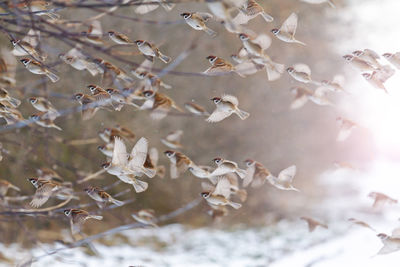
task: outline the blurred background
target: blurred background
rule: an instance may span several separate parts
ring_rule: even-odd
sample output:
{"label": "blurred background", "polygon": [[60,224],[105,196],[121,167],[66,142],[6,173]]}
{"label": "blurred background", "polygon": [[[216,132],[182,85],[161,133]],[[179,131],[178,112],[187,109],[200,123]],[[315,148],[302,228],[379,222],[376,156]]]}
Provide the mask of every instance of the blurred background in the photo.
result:
{"label": "blurred background", "polygon": [[[140,194],[131,191],[120,196],[120,200],[134,199],[133,203],[103,212],[104,220],[86,223],[83,232],[89,236],[117,226],[134,222],[130,214],[144,208],[154,209],[157,215],[166,214],[196,199],[202,191],[201,181],[188,172],[178,179],[169,178],[169,161],[162,152],[168,149],[160,140],[173,130],[183,130],[181,151],[199,165],[213,165],[212,158],[222,157],[236,162],[245,169],[244,159],[250,158],[258,161],[276,175],[283,169],[294,164],[298,170],[293,184],[300,192],[278,190],[267,183],[259,188],[246,187],[248,197],[242,207],[217,220],[207,214],[208,206],[204,201],[193,209],[162,224],[160,228],[134,229],[99,239],[94,244],[99,254],[87,248],[76,248],[42,258],[31,266],[94,266],[100,263],[106,266],[336,266],[393,266],[400,259],[398,253],[373,257],[382,245],[372,230],[349,223],[347,219],[353,217],[367,222],[377,230],[388,234],[398,223],[398,204],[372,208],[373,199],[366,197],[370,191],[382,192],[397,200],[399,193],[400,128],[398,124],[400,75],[396,73],[386,84],[389,94],[374,89],[341,56],[370,47],[379,54],[399,52],[398,17],[400,2],[393,0],[335,0],[336,9],[326,4],[310,4],[295,0],[271,0],[259,2],[275,20],[268,24],[259,16],[246,25],[255,32],[269,35],[273,39],[267,54],[275,61],[290,66],[297,63],[307,64],[312,69],[312,78],[317,81],[332,80],[335,75],[344,75],[346,93],[332,93],[327,96],[334,106],[319,106],[309,101],[304,107],[294,110],[289,108],[294,97],[289,88],[303,85],[295,81],[285,72],[279,80],[270,83],[264,70],[243,79],[236,74],[211,77],[189,74],[202,72],[209,67],[207,55],[215,55],[228,60],[242,45],[237,35],[227,32],[220,23],[212,20],[208,26],[219,33],[214,40],[202,32],[192,30],[178,14],[188,11],[210,12],[205,3],[179,3],[170,13],[161,8],[142,16],[135,14],[132,7],[124,7],[100,19],[104,32],[113,29],[128,35],[131,40],[141,39],[152,41],[166,54],[174,59],[195,41],[196,47],[173,71],[162,78],[174,88],[163,91],[181,107],[187,102],[193,101],[211,111],[215,108],[210,98],[224,94],[237,95],[242,109],[250,113],[249,119],[242,121],[233,116],[214,124],[207,123],[202,117],[171,114],[161,121],[153,121],[147,111],[139,111],[126,107],[120,112],[99,111],[90,121],[82,121],[79,111],[55,120],[63,132],[33,126],[1,131],[0,138],[5,153],[0,164],[0,177],[20,187],[22,195],[32,195],[35,188],[25,179],[36,176],[36,169],[44,167],[54,169],[64,180],[73,182],[75,191],[82,191],[87,185],[107,186],[117,181],[117,177],[104,173],[87,183],[77,184],[77,180],[100,170],[105,158],[96,148],[102,144],[97,131],[119,124],[132,130],[138,138],[144,136],[149,139],[150,146],[159,149],[160,165],[167,166],[166,178],[146,179],[150,189]],[[17,216],[2,213],[0,217],[0,267],[16,264],[30,257],[44,254],[61,245],[55,240],[70,240],[68,219],[62,214]],[[18,62],[16,88],[8,91],[22,101],[20,109],[25,118],[36,112],[27,100],[31,96],[47,96],[59,110],[79,106],[72,98],[73,94],[87,91],[87,84],[100,84],[100,80],[58,61],[57,55],[71,49],[62,42],[45,36],[40,43],[62,79],[54,84],[42,82],[39,76],[31,74]],[[308,46],[284,43],[272,36],[271,29],[279,26],[293,11],[299,15],[299,22],[296,36]],[[80,21],[100,13],[96,10],[80,8],[65,8],[58,12],[64,20]],[[336,142],[339,129],[336,118],[340,116],[355,121],[358,125],[345,142]],[[310,234],[301,216],[310,216],[328,225],[328,229],[318,228]],[[83,193],[78,200],[71,201],[70,207],[93,201]],[[131,187],[122,183],[108,191],[113,195]],[[127,71],[133,68],[128,64],[104,57]],[[6,35],[1,35],[1,46],[8,49],[12,48]],[[143,59],[139,54],[124,57],[139,64]],[[70,144],[74,140],[87,140],[98,139],[85,145]],[[11,206],[30,208],[26,200]],[[60,201],[52,198],[45,206],[55,206]],[[87,47],[87,52],[95,57],[101,54]],[[156,61],[154,68],[164,69],[163,63]],[[78,32],[86,30],[85,25],[72,30]],[[135,144],[127,142],[128,150]],[[94,205],[89,211],[97,212]],[[191,72],[184,75],[177,72]]]}

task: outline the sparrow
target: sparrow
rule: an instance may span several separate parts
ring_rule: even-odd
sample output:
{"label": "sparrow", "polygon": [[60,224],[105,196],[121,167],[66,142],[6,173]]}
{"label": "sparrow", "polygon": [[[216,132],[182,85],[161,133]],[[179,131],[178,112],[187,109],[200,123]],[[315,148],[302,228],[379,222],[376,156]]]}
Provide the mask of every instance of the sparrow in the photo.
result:
{"label": "sparrow", "polygon": [[59,54],[59,58],[64,61],[64,62],[77,70],[86,70],[93,76],[95,76],[104,70],[99,70],[99,67],[94,63],[89,61],[87,57],[81,52],[82,48],[81,44],[77,44],[77,45],[66,53],[64,54]]}
{"label": "sparrow", "polygon": [[371,72],[375,70],[376,69],[374,66],[367,62],[361,59],[351,55],[344,55],[343,57],[346,61],[350,63],[353,68],[359,71],[364,72]]}
{"label": "sparrow", "polygon": [[259,4],[254,0],[247,0],[240,8],[239,6],[239,11],[240,11],[233,20],[233,23],[238,24],[246,24],[251,20],[259,15],[261,15],[266,22],[271,22],[273,21],[273,17],[265,12],[261,5]]}
{"label": "sparrow", "polygon": [[128,96],[127,96],[119,91],[118,89],[109,88],[105,90],[110,96],[113,102],[117,103],[117,105],[114,105],[115,110],[120,111],[124,105],[130,105],[136,108],[141,108],[136,104],[134,103],[129,101]]}
{"label": "sparrow", "polygon": [[296,172],[296,167],[297,166],[293,165],[283,170],[279,173],[278,177],[272,176],[274,175],[267,176],[267,179],[271,185],[272,185],[278,189],[282,190],[299,191],[298,189],[294,188],[292,184],[294,176],[295,176]]}
{"label": "sparrow", "polygon": [[383,244],[383,246],[379,251],[377,254],[380,255],[392,253],[397,251],[400,250],[400,237],[398,236],[389,236],[383,233],[380,233],[376,236],[380,238]]}
{"label": "sparrow", "polygon": [[[224,73],[234,72],[235,71],[235,67],[229,62],[221,58],[211,55],[206,58],[206,59],[210,61],[211,67],[210,67],[202,73],[213,75]],[[243,77],[239,72],[237,72],[239,75]]]}
{"label": "sparrow", "polygon": [[181,130],[175,130],[177,131],[170,132],[165,138],[161,139],[161,142],[168,147],[172,149],[182,149],[183,147],[183,146],[180,142],[181,136],[183,135],[183,131]]}
{"label": "sparrow", "polygon": [[27,34],[22,40],[14,39],[10,40],[10,41],[13,46],[13,50],[10,52],[15,56],[32,56],[37,59],[42,60],[42,61],[46,59],[46,55],[42,54],[42,53],[38,48],[38,40],[40,36],[40,32],[32,29],[30,29]]}
{"label": "sparrow", "polygon": [[144,162],[144,167],[147,169],[154,170],[159,178],[164,178],[166,170],[165,171],[165,166],[161,165],[158,165],[158,157],[159,159],[158,151],[157,149],[153,147],[152,149],[151,147],[146,157],[145,164]]}
{"label": "sparrow", "polygon": [[45,75],[54,83],[58,81],[59,79],[59,77],[48,69],[48,68],[43,65],[39,62],[35,60],[27,58],[24,58],[20,60],[24,65],[31,73],[41,75]]}
{"label": "sparrow", "polygon": [[379,69],[370,73],[362,73],[362,76],[373,86],[378,89],[381,89],[388,93],[384,85],[384,84],[388,79],[394,75],[395,71],[394,69],[387,65],[386,65],[384,66],[383,66]]}
{"label": "sparrow", "polygon": [[354,224],[356,224],[363,227],[371,229],[371,230],[376,232],[376,230],[370,226],[370,225],[363,221],[353,218],[349,218],[348,221]]}
{"label": "sparrow", "polygon": [[146,99],[145,101],[139,109],[144,110],[148,109],[152,110],[150,117],[155,120],[160,120],[166,117],[169,111],[173,108],[179,111],[180,112],[184,112],[181,108],[177,106],[173,100],[166,95],[158,92],[155,92],[151,90],[148,90],[143,92],[143,94]]}
{"label": "sparrow", "polygon": [[171,11],[175,5],[175,4],[170,2],[167,0],[142,0],[139,2],[141,2],[135,10],[135,13],[140,14],[145,14],[150,12],[156,9],[161,5],[166,11]]}
{"label": "sparrow", "polygon": [[336,8],[336,7],[333,1],[331,0],[302,0],[300,1],[305,2],[311,4],[320,4],[325,3],[329,4],[332,8]]}
{"label": "sparrow", "polygon": [[[223,195],[224,196],[228,199],[229,199],[231,195],[237,195],[241,202],[242,202],[246,201],[247,197],[247,191],[239,188],[239,184],[238,179],[236,174],[232,173],[229,173],[219,177],[213,177],[217,179],[215,181],[211,180],[209,181],[211,182],[203,182],[201,183],[203,191],[208,192],[213,192],[213,194]],[[225,180],[229,182],[225,186],[225,181],[222,181]],[[220,193],[215,193],[215,192],[219,192]]]}
{"label": "sparrow", "polygon": [[221,158],[214,158],[213,161],[217,166],[217,167],[214,171],[210,173],[210,176],[219,176],[224,175],[228,173],[236,173],[239,177],[243,179],[246,175],[246,171],[238,167],[237,163]]}
{"label": "sparrow", "polygon": [[17,107],[21,104],[21,101],[15,98],[11,97],[7,90],[1,87],[0,88],[0,101],[6,101],[14,107],[16,108]]}
{"label": "sparrow", "polygon": [[95,115],[99,108],[99,106],[96,102],[96,99],[92,96],[81,93],[78,93],[74,95],[74,99],[78,101],[81,104],[82,108],[81,112],[83,121],[84,120],[87,120],[92,118]]}
{"label": "sparrow", "polygon": [[384,204],[388,203],[389,204],[397,204],[398,202],[397,200],[390,197],[382,193],[378,192],[370,192],[367,196],[373,199],[374,199],[373,208],[382,207]]}
{"label": "sparrow", "polygon": [[378,60],[380,57],[376,52],[370,49],[364,49],[363,51],[359,50],[354,51],[353,50],[352,55],[360,59],[365,61],[376,68],[380,68],[381,66],[381,65]]}
{"label": "sparrow", "polygon": [[232,25],[233,26],[230,27],[235,28],[236,24],[232,22],[232,18],[231,13],[236,9],[244,5],[246,0],[224,0],[218,1],[210,0],[206,0],[207,5],[210,10],[216,17],[218,19]]}
{"label": "sparrow", "polygon": [[221,195],[214,195],[209,192],[202,192],[201,195],[207,202],[208,203],[213,205],[222,206],[228,205],[235,209],[237,209],[241,208],[242,205],[239,203],[233,202]]}
{"label": "sparrow", "polygon": [[89,186],[91,187],[85,188],[85,192],[87,193],[89,197],[96,201],[96,203],[99,207],[101,209],[105,208],[107,203],[112,203],[118,206],[122,206],[124,203],[124,202],[114,199],[112,196],[100,188],[98,187],[93,187]]}
{"label": "sparrow", "polygon": [[133,74],[138,78],[144,81],[146,86],[146,90],[153,90],[157,91],[160,90],[160,86],[161,87],[168,89],[170,89],[173,87],[172,86],[165,83],[156,75],[153,74],[153,73],[145,71],[138,73],[136,71],[132,71]]}
{"label": "sparrow", "polygon": [[211,114],[207,111],[201,106],[195,103],[191,102],[186,102],[184,105],[184,107],[191,113],[200,116],[208,116]]}
{"label": "sparrow", "polygon": [[61,128],[55,124],[52,118],[54,117],[54,114],[53,114],[46,112],[39,112],[39,113],[31,115],[29,118],[31,121],[42,127],[49,128],[54,128],[60,131],[62,131],[62,128]]}
{"label": "sparrow", "polygon": [[271,172],[265,167],[260,163],[256,161],[251,159],[244,160],[247,167],[246,172],[246,174],[243,180],[243,187],[247,187],[251,182],[252,186],[253,187],[258,187],[264,184],[267,179],[267,177],[272,176]]}
{"label": "sparrow", "polygon": [[3,117],[6,121],[7,125],[15,124],[16,123],[20,122],[24,122],[25,120],[22,115],[20,111],[14,108],[10,107],[5,107],[4,104],[0,104],[0,117]]}
{"label": "sparrow", "polygon": [[31,97],[30,96],[29,101],[35,109],[39,110],[38,111],[45,112],[51,117],[49,118],[53,120],[56,118],[60,116],[60,114],[57,110],[49,100],[43,97]]}
{"label": "sparrow", "polygon": [[4,197],[7,193],[9,189],[12,189],[16,191],[20,192],[20,188],[12,184],[6,180],[0,179],[0,198]]}
{"label": "sparrow", "polygon": [[293,87],[290,89],[291,93],[295,95],[295,97],[293,101],[291,102],[290,109],[295,110],[293,109],[298,109],[304,106],[312,95],[313,95],[313,91],[312,91],[308,88],[296,86],[298,87]]}
{"label": "sparrow", "polygon": [[[281,75],[284,71],[284,65],[272,61],[270,57],[264,52],[270,46],[271,42],[271,38],[266,35],[261,34],[256,38],[252,38],[248,35],[240,32],[239,37],[243,44],[244,49],[239,50],[239,55],[238,53],[239,58],[248,56],[249,58],[255,65],[256,70],[259,69],[259,65],[265,66],[269,81],[273,81],[279,79]],[[244,73],[244,71],[241,72]]]}
{"label": "sparrow", "polygon": [[119,137],[129,141],[134,141],[136,136],[132,131],[125,127],[118,125],[114,126],[116,127],[110,128],[106,128],[103,130],[99,132],[99,136],[104,142],[109,143],[113,143],[115,137]]}
{"label": "sparrow", "polygon": [[320,222],[312,218],[303,216],[299,219],[306,221],[308,225],[309,232],[313,232],[318,226],[322,227],[326,229],[328,229],[328,227],[327,225]]}
{"label": "sparrow", "polygon": [[145,225],[149,225],[154,227],[158,227],[155,222],[156,222],[156,219],[154,210],[150,209],[142,209],[137,212],[131,215],[136,221]]}
{"label": "sparrow", "polygon": [[208,122],[217,122],[221,121],[229,116],[234,113],[239,116],[240,120],[244,120],[249,117],[249,113],[239,109],[238,106],[239,103],[238,100],[235,96],[229,95],[222,95],[222,97],[215,97],[211,99],[214,103],[216,105],[216,109],[213,112],[206,120]]}
{"label": "sparrow", "polygon": [[36,189],[36,191],[30,204],[32,207],[37,208],[41,206],[46,203],[51,196],[53,196],[62,189],[60,184],[59,183],[47,180],[35,178],[28,178],[28,179]]}
{"label": "sparrow", "polygon": [[64,183],[64,180],[58,173],[51,169],[47,168],[39,168],[41,169],[37,169],[37,173],[38,177],[37,178],[41,179],[55,182],[60,183]]}
{"label": "sparrow", "polygon": [[386,53],[382,55],[385,59],[386,59],[394,66],[398,69],[400,69],[400,52],[398,52],[393,54],[391,53]]}
{"label": "sparrow", "polygon": [[86,87],[90,90],[91,94],[91,96],[94,97],[96,105],[102,106],[103,107],[112,106],[112,100],[110,94],[105,91],[104,89],[99,86],[92,84],[91,84]]}
{"label": "sparrow", "polygon": [[81,35],[85,37],[85,41],[89,42],[89,43],[97,45],[102,46],[105,44],[102,37],[103,37],[103,33],[102,29],[101,24],[98,20],[95,20],[90,23],[88,31],[83,31],[82,30]]}
{"label": "sparrow", "polygon": [[292,13],[283,23],[281,27],[282,28],[277,29],[277,28],[271,30],[272,33],[279,39],[285,42],[290,43],[297,43],[302,45],[306,45],[306,44],[302,42],[295,39],[295,35],[297,27],[298,21],[298,17],[296,13]]}
{"label": "sparrow", "polygon": [[65,208],[64,213],[68,218],[70,218],[71,231],[72,235],[78,234],[81,230],[86,220],[91,219],[102,220],[103,218],[102,216],[89,214],[87,211],[80,209],[66,209]]}
{"label": "sparrow", "polygon": [[16,61],[15,57],[11,54],[9,50],[2,48],[0,54],[0,86],[14,86],[16,83],[15,77],[16,73]]}
{"label": "sparrow", "polygon": [[339,141],[343,141],[347,139],[350,135],[353,130],[353,129],[357,127],[357,124],[353,122],[350,120],[340,117],[339,116],[336,120],[339,125],[340,129],[336,140]]}
{"label": "sparrow", "polygon": [[108,35],[112,41],[118,44],[123,45],[133,45],[134,43],[134,42],[130,40],[127,36],[121,33],[113,31],[108,31]]}
{"label": "sparrow", "polygon": [[153,61],[153,58],[156,57],[158,58],[165,63],[169,63],[171,60],[171,58],[165,55],[156,47],[152,44],[146,41],[142,40],[136,40],[135,42],[138,47],[139,51],[147,58]]}
{"label": "sparrow", "polygon": [[128,76],[126,72],[111,63],[104,60],[100,58],[97,58],[93,60],[93,62],[103,69],[103,79],[107,79],[107,75],[111,75],[110,79],[111,80],[107,82],[111,84],[115,78],[130,84],[135,81],[129,76]]}
{"label": "sparrow", "polygon": [[217,34],[214,30],[210,29],[205,23],[213,17],[211,14],[202,12],[194,12],[190,13],[186,12],[187,13],[183,13],[179,14],[184,18],[186,23],[195,30],[204,31],[209,35],[214,38]]}
{"label": "sparrow", "polygon": [[168,150],[164,152],[164,153],[170,161],[170,175],[172,179],[175,179],[182,175],[188,168],[196,166],[192,160],[188,157],[182,153],[176,151]]}
{"label": "sparrow", "polygon": [[296,80],[303,83],[309,83],[317,85],[320,85],[320,83],[312,80],[311,75],[311,71],[309,67],[305,64],[297,64],[292,67],[287,68],[287,71],[290,76]]}
{"label": "sparrow", "polygon": [[51,2],[44,0],[33,0],[31,1],[23,1],[17,4],[16,3],[16,7],[21,8],[33,13],[34,14],[40,16],[47,16],[52,19],[56,20],[60,18],[60,15],[56,13],[51,9],[50,8]]}

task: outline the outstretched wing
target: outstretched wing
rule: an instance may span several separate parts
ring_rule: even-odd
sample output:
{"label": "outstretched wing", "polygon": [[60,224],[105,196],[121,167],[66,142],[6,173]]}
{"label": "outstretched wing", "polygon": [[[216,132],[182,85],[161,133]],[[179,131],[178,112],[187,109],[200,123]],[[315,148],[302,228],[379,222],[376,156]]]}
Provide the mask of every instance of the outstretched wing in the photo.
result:
{"label": "outstretched wing", "polygon": [[297,64],[296,64],[292,67],[294,68],[296,72],[300,72],[307,73],[305,74],[311,75],[311,70],[309,66],[305,64],[299,63]]}
{"label": "outstretched wing", "polygon": [[292,183],[292,181],[296,173],[296,169],[297,169],[295,165],[293,165],[281,171],[278,176],[278,180],[284,183]]}
{"label": "outstretched wing", "polygon": [[296,13],[293,13],[285,20],[280,29],[280,31],[289,33],[290,35],[294,36],[297,28],[298,18],[298,17]]}
{"label": "outstretched wing", "polygon": [[121,138],[117,137],[115,137],[114,142],[114,147],[112,159],[112,163],[113,165],[122,166],[126,166],[128,162],[128,154],[126,150],[126,147]]}
{"label": "outstretched wing", "polygon": [[146,138],[142,137],[137,141],[131,152],[129,164],[129,168],[141,168],[146,160],[148,148],[148,141]]}
{"label": "outstretched wing", "polygon": [[236,106],[239,104],[237,97],[230,95],[223,95],[222,98],[223,101],[229,102]]}
{"label": "outstretched wing", "polygon": [[231,112],[223,110],[216,108],[212,114],[205,120],[208,122],[217,122],[221,121],[226,118],[230,116],[231,114]]}

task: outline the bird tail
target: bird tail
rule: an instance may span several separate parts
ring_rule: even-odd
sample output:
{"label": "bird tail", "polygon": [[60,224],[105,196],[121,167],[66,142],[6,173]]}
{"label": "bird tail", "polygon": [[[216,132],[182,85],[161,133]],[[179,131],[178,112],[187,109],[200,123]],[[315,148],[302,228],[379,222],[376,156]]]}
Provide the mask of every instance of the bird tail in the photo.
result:
{"label": "bird tail", "polygon": [[239,109],[236,109],[236,114],[241,118],[239,119],[244,120],[249,117],[250,114],[249,113]]}
{"label": "bird tail", "polygon": [[238,168],[237,167],[236,172],[239,176],[242,180],[246,175],[247,173],[245,170]]}
{"label": "bird tail", "polygon": [[11,105],[15,107],[18,107],[21,103],[21,101],[15,98],[10,97],[9,99],[8,99]]}
{"label": "bird tail", "polygon": [[113,198],[111,198],[110,201],[111,202],[116,205],[119,206],[121,206],[125,203],[122,201],[120,201]]}
{"label": "bird tail", "polygon": [[307,45],[305,43],[298,40],[294,40],[294,42],[305,46]]}
{"label": "bird tail", "polygon": [[160,61],[161,59],[164,63],[168,63],[172,60],[171,59],[170,57],[165,55],[160,52],[159,51],[159,55]]}
{"label": "bird tail", "polygon": [[156,174],[156,170],[154,170],[146,168],[143,167],[142,170],[145,175],[150,178],[153,178]]}
{"label": "bird tail", "polygon": [[54,83],[58,81],[59,79],[59,77],[55,74],[49,71],[47,71],[46,74],[47,77]]}
{"label": "bird tail", "polygon": [[62,128],[54,124],[53,126],[52,124],[52,128],[54,128],[60,131],[62,131]]}
{"label": "bird tail", "polygon": [[13,185],[8,186],[12,189],[13,189],[19,192],[20,191],[20,187],[19,189],[18,187],[14,185]]}
{"label": "bird tail", "polygon": [[332,8],[336,8],[336,7],[333,1],[332,0],[328,0],[327,2]]}
{"label": "bird tail", "polygon": [[160,85],[161,86],[167,89],[171,89],[173,87],[170,85],[166,84],[163,82],[161,82]]}
{"label": "bird tail", "polygon": [[89,215],[88,219],[89,218],[98,220],[102,220],[103,218],[103,216],[97,215]]}
{"label": "bird tail", "polygon": [[213,30],[207,27],[203,30],[206,32],[206,33],[212,37],[213,37],[217,36],[217,32],[216,32]]}
{"label": "bird tail", "polygon": [[236,192],[236,194],[242,202],[246,201],[247,197],[247,191],[243,189],[239,190]]}
{"label": "bird tail", "polygon": [[134,179],[136,180],[132,181],[132,184],[136,192],[139,193],[144,192],[148,187],[148,183],[140,180]]}
{"label": "bird tail", "polygon": [[230,201],[229,202],[228,204],[232,207],[232,208],[237,209],[241,208],[242,205],[239,203],[234,202]]}
{"label": "bird tail", "polygon": [[166,170],[165,166],[157,166],[156,171],[158,177],[160,178],[164,178],[166,171]]}
{"label": "bird tail", "polygon": [[272,22],[274,20],[272,16],[264,12],[263,11],[262,16],[266,22]]}

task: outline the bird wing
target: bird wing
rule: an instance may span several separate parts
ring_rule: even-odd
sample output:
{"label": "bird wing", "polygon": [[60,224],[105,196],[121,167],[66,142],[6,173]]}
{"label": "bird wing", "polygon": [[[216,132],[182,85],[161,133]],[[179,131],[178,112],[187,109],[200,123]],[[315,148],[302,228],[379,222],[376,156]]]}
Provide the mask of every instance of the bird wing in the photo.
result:
{"label": "bird wing", "polygon": [[183,131],[182,130],[178,130],[176,131],[175,131],[167,135],[166,140],[167,140],[171,142],[179,142],[181,137],[183,133]]}
{"label": "bird wing", "polygon": [[209,175],[212,176],[220,176],[230,172],[232,172],[232,170],[224,165],[225,164],[223,164],[219,166]]}
{"label": "bird wing", "polygon": [[306,104],[308,100],[308,96],[306,95],[299,95],[301,96],[296,96],[294,100],[292,102],[290,106],[291,109],[296,109],[300,108]]}
{"label": "bird wing", "polygon": [[289,34],[293,36],[295,34],[297,27],[298,17],[296,13],[292,13],[283,23],[280,29],[280,31],[289,33]]}
{"label": "bird wing", "polygon": [[148,141],[145,137],[141,137],[137,142],[133,148],[130,155],[131,158],[129,162],[129,168],[141,168],[145,162],[147,156],[148,146]]}
{"label": "bird wing", "polygon": [[380,58],[379,54],[378,54],[374,51],[370,49],[364,49],[364,50],[363,52],[368,55],[376,59],[379,59]]}
{"label": "bird wing", "polygon": [[114,139],[114,147],[112,159],[112,163],[113,165],[122,166],[126,166],[128,163],[128,154],[126,150],[126,146],[121,139],[122,138],[116,137]]}
{"label": "bird wing", "polygon": [[89,27],[88,33],[92,35],[102,36],[103,34],[102,27],[100,21],[96,20],[92,21]]}
{"label": "bird wing", "polygon": [[343,87],[345,82],[345,77],[343,75],[337,74],[339,75],[335,75],[333,78],[332,82],[335,83],[336,83],[342,87]]}
{"label": "bird wing", "polygon": [[206,22],[212,18],[213,18],[213,15],[209,13],[205,12],[196,12],[195,14],[200,17],[201,17],[201,19],[205,22]]}
{"label": "bird wing", "polygon": [[259,14],[254,15],[246,14],[244,12],[240,12],[233,18],[232,23],[236,24],[234,25],[239,25],[246,24],[251,20],[257,16]]}
{"label": "bird wing", "polygon": [[257,65],[250,61],[246,61],[235,65],[235,71],[240,75],[251,75],[257,73],[260,69]]}
{"label": "bird wing", "polygon": [[80,232],[85,221],[86,217],[86,215],[82,214],[77,214],[76,216],[72,216],[71,223],[71,230],[72,234],[76,234]]}
{"label": "bird wing", "polygon": [[154,0],[142,0],[138,7],[135,10],[136,13],[139,14],[145,14],[150,12],[158,8],[159,6],[159,4],[148,4],[150,3],[154,3]]}
{"label": "bird wing", "polygon": [[154,105],[155,99],[156,98],[152,97],[150,98],[145,100],[145,101],[140,108],[141,110],[145,110],[152,109]]}
{"label": "bird wing", "polygon": [[376,79],[383,83],[387,81],[388,79],[394,75],[395,71],[393,68],[388,65],[384,65],[386,66],[382,66],[382,68],[377,71],[374,71],[372,75],[373,75],[373,79]]}
{"label": "bird wing", "polygon": [[212,114],[205,120],[208,122],[217,122],[221,121],[226,118],[230,116],[231,114],[231,112],[230,112],[216,108]]}
{"label": "bird wing", "polygon": [[151,161],[154,166],[157,166],[159,157],[158,150],[154,147],[149,150],[149,157]]}
{"label": "bird wing", "polygon": [[254,163],[253,165],[247,168],[246,171],[246,175],[243,180],[243,187],[247,187],[252,181],[255,173],[255,170],[256,168]]}
{"label": "bird wing", "polygon": [[377,254],[381,255],[384,254],[388,254],[396,251],[400,248],[390,243],[386,242],[382,248],[381,248]]}
{"label": "bird wing", "polygon": [[138,74],[144,72],[150,72],[154,63],[154,62],[148,59],[145,59],[136,69],[134,72],[136,72]]}
{"label": "bird wing", "polygon": [[68,51],[65,55],[65,56],[69,57],[84,58],[85,58],[85,57],[80,50],[81,50],[81,45],[77,44],[79,45],[77,45],[73,48]]}
{"label": "bird wing", "polygon": [[272,42],[271,38],[268,35],[264,34],[260,34],[252,41],[255,43],[256,43],[261,46],[263,50],[265,50],[269,48]]}
{"label": "bird wing", "polygon": [[203,181],[205,182],[201,182],[201,184],[202,190],[203,190],[207,192],[211,192],[215,191],[215,186],[209,182],[207,181]]}
{"label": "bird wing", "polygon": [[48,201],[53,192],[54,187],[49,184],[46,183],[39,187],[37,189],[30,204],[32,207],[37,208],[41,206]]}
{"label": "bird wing", "polygon": [[233,105],[237,106],[239,103],[237,97],[230,95],[223,95],[222,98],[223,101],[232,103]]}
{"label": "bird wing", "polygon": [[27,34],[22,40],[23,41],[29,43],[32,47],[36,47],[38,44],[40,36],[40,32],[32,29],[30,29]]}
{"label": "bird wing", "polygon": [[278,180],[284,183],[292,183],[292,181],[296,173],[297,168],[295,167],[297,166],[293,165],[281,171],[278,176]]}
{"label": "bird wing", "polygon": [[212,194],[215,195],[221,195],[225,197],[225,198],[229,198],[231,193],[230,188],[230,184],[229,180],[225,177],[220,177],[222,178],[219,178],[218,182],[215,188],[215,189]]}
{"label": "bird wing", "polygon": [[299,63],[297,64],[296,64],[292,67],[294,68],[296,72],[303,72],[309,75],[311,75],[311,70],[309,66],[305,64]]}

